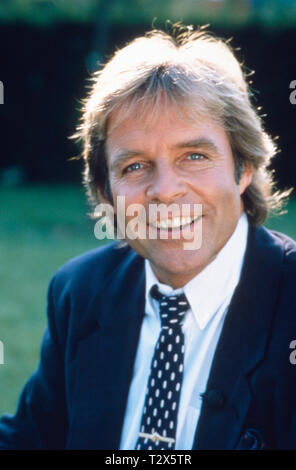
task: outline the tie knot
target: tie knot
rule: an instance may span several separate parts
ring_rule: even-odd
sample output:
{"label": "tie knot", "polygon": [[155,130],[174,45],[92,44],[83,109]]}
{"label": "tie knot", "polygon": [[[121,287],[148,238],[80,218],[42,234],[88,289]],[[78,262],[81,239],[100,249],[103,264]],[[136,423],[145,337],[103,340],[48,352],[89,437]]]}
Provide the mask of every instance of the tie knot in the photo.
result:
{"label": "tie knot", "polygon": [[174,326],[181,325],[184,318],[185,314],[190,307],[187,299],[184,293],[176,295],[164,295],[159,292],[157,285],[154,285],[150,291],[151,295],[154,299],[158,300],[160,308],[160,312],[161,324],[162,328],[174,328]]}

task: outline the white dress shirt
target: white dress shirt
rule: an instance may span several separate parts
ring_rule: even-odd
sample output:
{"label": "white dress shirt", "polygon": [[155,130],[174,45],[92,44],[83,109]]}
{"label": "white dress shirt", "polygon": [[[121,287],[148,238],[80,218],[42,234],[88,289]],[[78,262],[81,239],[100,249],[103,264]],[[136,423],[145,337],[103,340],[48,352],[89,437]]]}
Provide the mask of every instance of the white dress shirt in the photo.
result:
{"label": "white dress shirt", "polygon": [[200,395],[205,390],[214,354],[228,308],[235,289],[239,281],[242,268],[247,241],[248,225],[247,217],[243,213],[234,232],[228,241],[215,258],[206,268],[181,289],[173,290],[170,286],[160,283],[154,275],[149,261],[145,260],[146,282],[146,294],[145,315],[142,324],[131,384],[129,392],[120,445],[120,449],[130,450],[135,449],[141,422],[145,396],[150,370],[150,365],[154,350],[161,328],[158,302],[150,297],[150,290],[153,285],[157,284],[161,293],[166,294],[178,294],[184,292],[189,302],[191,308],[186,314],[183,327],[185,345],[183,379],[179,406],[175,450],[187,450],[192,448],[194,436],[198,421],[202,402]]}

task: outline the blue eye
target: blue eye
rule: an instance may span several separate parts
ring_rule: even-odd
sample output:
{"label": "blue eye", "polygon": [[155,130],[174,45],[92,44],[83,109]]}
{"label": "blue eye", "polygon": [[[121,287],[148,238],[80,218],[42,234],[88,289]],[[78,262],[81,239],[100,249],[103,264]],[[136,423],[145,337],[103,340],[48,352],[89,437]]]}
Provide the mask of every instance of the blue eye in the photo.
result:
{"label": "blue eye", "polygon": [[197,161],[205,159],[205,156],[203,154],[195,153],[191,153],[188,157],[190,160]]}
{"label": "blue eye", "polygon": [[128,166],[124,169],[124,172],[132,172],[138,170],[142,168],[142,165],[140,163],[136,162]]}

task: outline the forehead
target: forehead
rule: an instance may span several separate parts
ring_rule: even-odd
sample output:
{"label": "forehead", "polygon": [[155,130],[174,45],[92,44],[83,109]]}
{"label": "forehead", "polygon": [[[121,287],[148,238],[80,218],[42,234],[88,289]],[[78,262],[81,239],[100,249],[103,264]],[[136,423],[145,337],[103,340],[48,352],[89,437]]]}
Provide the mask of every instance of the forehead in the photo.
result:
{"label": "forehead", "polygon": [[218,123],[222,122],[218,115],[218,110],[212,109],[212,104],[208,103],[200,96],[195,96],[173,97],[161,91],[161,94],[149,95],[127,99],[121,103],[115,104],[113,109],[107,120],[106,127],[106,138],[119,126],[124,123],[131,122],[138,122],[145,123],[146,127],[155,125],[160,116],[167,119],[168,123],[172,119],[177,119],[189,123],[193,123],[199,121],[203,118],[209,118]]}
{"label": "forehead", "polygon": [[121,107],[112,112],[108,120],[106,142],[106,146],[107,154],[115,152],[122,147],[129,148],[145,146],[158,147],[162,145],[172,146],[197,138],[203,138],[208,140],[219,141],[225,145],[229,144],[229,140],[223,125],[219,119],[215,118],[201,107],[195,106],[195,107],[172,103],[162,103],[158,106],[144,107],[140,105],[127,108]]}

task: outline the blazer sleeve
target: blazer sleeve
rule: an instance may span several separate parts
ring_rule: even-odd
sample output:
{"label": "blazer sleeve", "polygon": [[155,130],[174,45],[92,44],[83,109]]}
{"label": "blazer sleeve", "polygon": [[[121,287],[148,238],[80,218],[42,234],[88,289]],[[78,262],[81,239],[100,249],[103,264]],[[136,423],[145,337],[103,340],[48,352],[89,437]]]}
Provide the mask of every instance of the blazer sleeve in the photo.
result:
{"label": "blazer sleeve", "polygon": [[67,416],[65,394],[64,357],[60,346],[56,323],[57,317],[54,304],[54,277],[49,285],[47,306],[48,320],[47,327],[43,337],[39,365],[25,385],[21,393],[15,415],[4,414],[0,421],[0,449],[65,449],[67,432]]}

